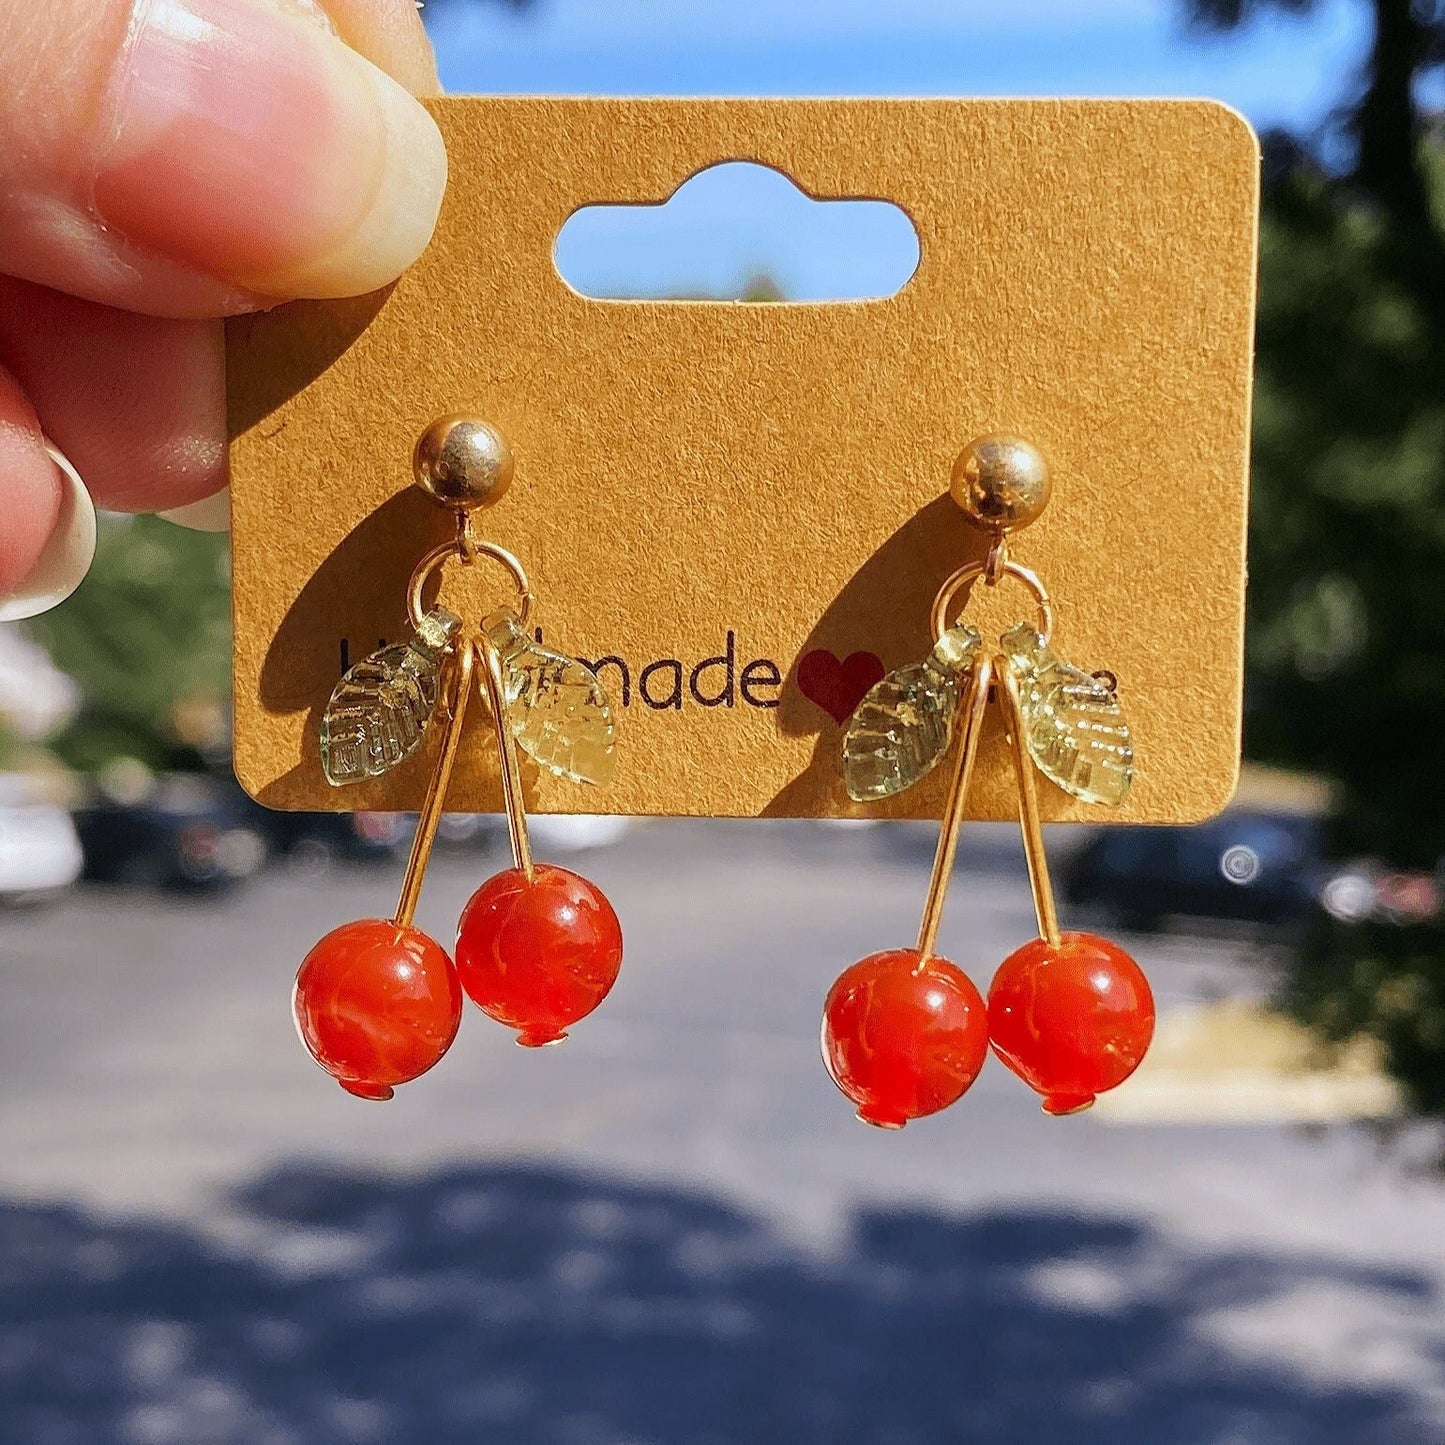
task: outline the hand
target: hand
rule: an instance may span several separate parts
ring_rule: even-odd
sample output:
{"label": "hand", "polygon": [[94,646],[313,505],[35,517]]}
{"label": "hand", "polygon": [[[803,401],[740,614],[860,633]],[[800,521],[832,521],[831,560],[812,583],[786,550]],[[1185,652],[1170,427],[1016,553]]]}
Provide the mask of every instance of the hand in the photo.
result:
{"label": "hand", "polygon": [[0,619],[33,615],[73,590],[88,564],[84,533],[91,502],[129,512],[184,508],[221,491],[226,481],[222,317],[296,298],[360,294],[390,282],[419,255],[431,237],[445,182],[446,158],[439,132],[415,96],[438,90],[434,58],[411,0],[0,0]]}

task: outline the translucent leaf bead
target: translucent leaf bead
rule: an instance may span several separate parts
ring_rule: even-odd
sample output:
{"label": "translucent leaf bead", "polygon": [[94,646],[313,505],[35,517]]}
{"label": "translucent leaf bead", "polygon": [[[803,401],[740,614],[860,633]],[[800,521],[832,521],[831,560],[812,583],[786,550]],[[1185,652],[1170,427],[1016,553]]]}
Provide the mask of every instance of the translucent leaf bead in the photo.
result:
{"label": "translucent leaf bead", "polygon": [[547,769],[574,782],[607,785],[616,776],[615,729],[610,703],[596,673],[581,661],[535,642],[523,629],[516,615],[504,610],[493,615],[483,624],[501,660],[508,723],[522,750]]}
{"label": "translucent leaf bead", "polygon": [[856,801],[874,801],[902,792],[927,775],[942,757],[951,739],[960,686],[981,645],[980,635],[971,627],[957,626],[948,630],[922,662],[902,667],[884,676],[864,697],[851,717],[844,741],[844,778],[849,795]]}
{"label": "translucent leaf bead", "polygon": [[297,973],[292,1006],[300,1037],[315,1061],[349,1092],[364,1099],[383,1100],[393,1097],[394,1086],[414,1079],[437,1063],[453,1042],[461,1020],[462,994],[455,967],[442,946],[420,930],[376,918],[347,923],[327,935],[310,950]]}
{"label": "translucent leaf bead", "polygon": [[441,658],[461,628],[460,618],[438,607],[424,617],[420,627],[410,641],[385,647],[354,664],[336,686],[323,716],[320,734],[321,759],[328,782],[336,788],[384,773],[415,751],[436,708]]}
{"label": "translucent leaf bead", "polygon": [[1013,953],[1002,963],[991,985],[988,1002],[988,1031],[995,1054],[1043,1098],[1043,1109],[1050,1114],[1068,1114],[1088,1107],[1098,1094],[1122,1084],[1142,1061],[1154,1033],[1155,1007],[1149,983],[1136,962],[1116,944],[1088,933],[1064,933],[1057,947],[1037,938]]}
{"label": "translucent leaf bead", "polygon": [[842,973],[826,999],[822,1032],[822,1055],[833,1081],[855,1105],[860,1120],[884,1128],[902,1128],[909,1120],[935,1113],[956,1101],[974,1082],[988,1054],[985,1003],[970,979],[950,961],[933,956],[920,969],[917,949],[900,949],[869,955]]}
{"label": "translucent leaf bead", "polygon": [[1108,684],[1052,654],[1034,628],[1020,624],[1000,637],[1007,663],[1018,683],[1025,728],[1025,744],[1038,769],[1067,792],[1089,803],[1118,806],[1127,798],[1133,781],[1134,757],[1130,730],[1118,700]]}
{"label": "translucent leaf bead", "polygon": [[518,1031],[518,1043],[531,1048],[557,1042],[566,1036],[566,1029],[598,1007],[615,983],[622,959],[622,936],[618,918],[604,894],[589,881],[559,866],[538,864],[530,881],[521,869],[507,869],[481,885],[461,915],[456,948],[457,965],[464,992],[490,1017]]}

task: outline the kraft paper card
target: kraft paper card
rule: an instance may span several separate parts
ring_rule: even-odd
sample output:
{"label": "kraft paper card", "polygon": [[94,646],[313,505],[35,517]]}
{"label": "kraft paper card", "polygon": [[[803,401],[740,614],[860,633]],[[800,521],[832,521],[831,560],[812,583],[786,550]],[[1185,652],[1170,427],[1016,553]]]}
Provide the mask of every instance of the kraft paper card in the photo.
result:
{"label": "kraft paper card", "polygon": [[[405,585],[415,561],[451,533],[452,519],[411,486],[410,453],[420,431],[443,413],[478,413],[506,434],[517,462],[510,493],[476,520],[481,535],[517,553],[531,574],[544,641],[594,663],[617,708],[617,782],[597,790],[526,772],[527,806],[536,811],[642,814],[938,817],[948,768],[886,805],[854,805],[841,788],[842,724],[871,681],[929,649],[928,607],[941,580],[987,547],[947,496],[952,460],[975,435],[1007,431],[1031,440],[1050,460],[1054,496],[1042,519],[1012,540],[1011,557],[1040,574],[1055,600],[1057,651],[1078,666],[1112,670],[1135,738],[1137,781],[1124,809],[1093,809],[1041,782],[1046,818],[1168,822],[1197,821],[1223,808],[1235,788],[1240,736],[1247,474],[1258,189],[1257,141],[1237,114],[1211,102],[561,99],[455,98],[433,103],[451,153],[452,180],[434,244],[394,288],[350,302],[297,304],[229,326],[234,541],[236,770],[262,803],[288,809],[416,808],[434,756],[434,739],[386,777],[341,791],[327,786],[317,755],[319,716],[346,663],[406,634]],[[796,304],[591,300],[571,290],[553,266],[555,237],[572,212],[591,203],[661,203],[700,169],[737,158],[777,167],[814,198],[887,198],[912,218],[922,250],[917,274],[887,300]],[[448,805],[455,810],[498,810],[498,769],[484,705],[474,706]],[[1016,806],[1007,749],[994,721],[985,739],[969,815],[1008,819]],[[506,574],[485,564],[446,568],[441,600],[473,618],[513,600]],[[1035,615],[1027,590],[975,587],[966,616],[994,632]]]}

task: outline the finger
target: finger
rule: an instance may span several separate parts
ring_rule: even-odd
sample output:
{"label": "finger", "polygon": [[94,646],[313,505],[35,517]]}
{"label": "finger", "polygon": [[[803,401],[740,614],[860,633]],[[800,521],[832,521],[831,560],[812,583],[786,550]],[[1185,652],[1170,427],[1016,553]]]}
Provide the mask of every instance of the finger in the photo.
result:
{"label": "finger", "polygon": [[367,59],[388,73],[414,95],[428,96],[440,93],[435,54],[422,22],[420,10],[413,0],[401,4],[379,3],[375,0],[318,0],[343,40]]}
{"label": "finger", "polygon": [[230,493],[227,487],[203,499],[177,507],[160,510],[157,515],[177,525],[194,531],[216,533],[229,531],[230,525]]}
{"label": "finger", "polygon": [[6,524],[0,530],[0,623],[32,617],[60,603],[84,579],[94,555],[96,538],[95,509],[77,472],[57,449],[43,439],[38,418],[15,379],[0,367],[0,515]]}
{"label": "finger", "polygon": [[422,250],[431,236],[445,181],[446,153],[433,120],[397,80],[345,41],[344,34],[411,81],[432,84],[411,0],[330,0],[337,22],[314,0],[48,0],[0,32],[0,269],[101,302],[171,316],[219,315],[290,297],[358,294],[391,282]]}
{"label": "finger", "polygon": [[102,306],[28,283],[0,277],[0,359],[23,388],[45,432],[75,465],[98,505],[118,510],[145,511],[185,506],[217,492],[226,482],[223,342],[221,322],[160,319]]}
{"label": "finger", "polygon": [[8,597],[34,568],[58,519],[61,501],[61,478],[45,451],[39,420],[15,377],[0,366],[0,518],[0,597]]}

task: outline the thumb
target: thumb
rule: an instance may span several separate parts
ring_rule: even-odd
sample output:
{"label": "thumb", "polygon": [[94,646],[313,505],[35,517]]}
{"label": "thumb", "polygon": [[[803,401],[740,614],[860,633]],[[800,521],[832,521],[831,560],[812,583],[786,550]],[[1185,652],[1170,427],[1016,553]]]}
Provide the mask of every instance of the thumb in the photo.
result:
{"label": "thumb", "polygon": [[381,57],[389,38],[406,33],[410,61],[390,67],[418,85],[428,70],[415,56],[425,45],[409,0],[240,0],[47,0],[0,36],[0,270],[96,301],[162,315],[203,316],[242,310],[277,299],[358,294],[393,281],[430,240],[445,183],[446,153],[433,120],[405,88],[361,52]]}

